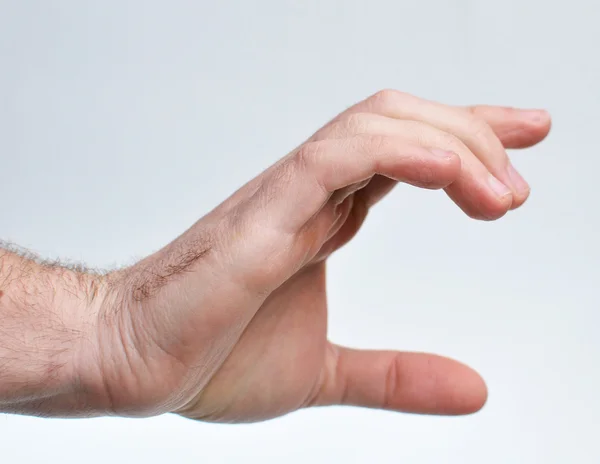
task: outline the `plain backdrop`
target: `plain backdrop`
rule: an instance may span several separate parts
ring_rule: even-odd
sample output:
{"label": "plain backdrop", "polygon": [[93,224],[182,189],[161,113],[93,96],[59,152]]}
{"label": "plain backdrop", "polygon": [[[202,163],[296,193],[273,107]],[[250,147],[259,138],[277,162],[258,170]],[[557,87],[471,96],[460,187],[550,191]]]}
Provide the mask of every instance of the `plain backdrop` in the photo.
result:
{"label": "plain backdrop", "polygon": [[484,103],[547,108],[555,121],[550,137],[538,147],[513,154],[514,162],[532,185],[532,196],[524,207],[491,224],[468,219],[444,194],[401,186],[373,210],[356,240],[333,257],[329,269],[330,338],[350,346],[432,351],[457,358],[477,368],[487,380],[491,396],[483,412],[463,418],[441,418],[337,407],[303,411],[264,423],[234,426],[199,423],[168,415],[151,419],[50,420],[0,415],[0,462],[280,463],[600,463],[600,367],[598,268],[600,257],[598,190],[600,114],[599,9],[596,1],[503,0],[235,1],[0,1],[0,236],[49,257],[80,261],[100,268],[126,265],[166,244],[246,181],[277,160],[345,107],[382,88],[395,88],[427,98],[454,104]]}

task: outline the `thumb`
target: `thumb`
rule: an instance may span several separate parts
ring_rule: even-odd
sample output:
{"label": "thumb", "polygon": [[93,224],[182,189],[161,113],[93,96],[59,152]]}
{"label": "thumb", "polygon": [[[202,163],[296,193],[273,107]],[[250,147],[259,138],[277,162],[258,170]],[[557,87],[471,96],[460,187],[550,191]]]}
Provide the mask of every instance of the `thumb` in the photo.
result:
{"label": "thumb", "polygon": [[484,382],[478,374],[470,368],[456,361],[433,354],[386,351],[357,350],[330,344],[326,361],[326,366],[320,387],[312,405],[349,405],[422,414],[457,415],[473,413],[481,409],[487,400],[487,389]]}
{"label": "thumb", "polygon": [[525,148],[536,144],[543,140],[548,135],[551,125],[551,118],[548,112],[544,110],[527,110],[495,106],[478,105],[467,107],[466,110],[476,116],[486,121],[503,144],[505,148]]}

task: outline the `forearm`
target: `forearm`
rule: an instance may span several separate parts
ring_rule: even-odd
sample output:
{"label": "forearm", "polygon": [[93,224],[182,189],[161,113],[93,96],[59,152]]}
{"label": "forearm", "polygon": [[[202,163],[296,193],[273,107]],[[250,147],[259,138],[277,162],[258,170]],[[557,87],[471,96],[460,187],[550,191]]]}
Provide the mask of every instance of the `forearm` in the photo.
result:
{"label": "forearm", "polygon": [[[83,365],[93,363],[94,328],[102,279],[80,271],[37,262],[0,248],[0,412],[20,412],[45,415],[52,414],[63,415],[68,413],[68,409],[78,408],[83,413],[88,402],[85,383],[81,377]],[[93,371],[95,367],[88,365],[86,369]]]}

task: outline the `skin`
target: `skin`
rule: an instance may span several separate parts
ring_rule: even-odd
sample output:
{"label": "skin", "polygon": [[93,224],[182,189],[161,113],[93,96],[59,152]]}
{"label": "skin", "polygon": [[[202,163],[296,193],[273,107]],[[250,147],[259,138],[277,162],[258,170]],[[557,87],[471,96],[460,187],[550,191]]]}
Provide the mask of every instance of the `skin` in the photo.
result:
{"label": "skin", "polygon": [[370,209],[399,182],[430,189],[442,189],[471,218],[491,221],[524,204],[530,188],[510,163],[505,149],[529,147],[543,140],[550,130],[550,116],[544,111],[485,106],[451,107],[392,90],[383,90],[341,113],[305,142],[231,196],[163,249],[130,267],[103,275],[38,262],[11,250],[0,254],[0,407],[1,411],[50,416],[85,416],[102,415],[147,416],[171,412],[202,421],[245,422],[264,420],[306,407],[340,404],[426,414],[469,414],[482,408],[488,393],[481,377],[467,366],[444,357],[421,353],[357,350],[337,345],[327,340],[326,259],[355,236]]}

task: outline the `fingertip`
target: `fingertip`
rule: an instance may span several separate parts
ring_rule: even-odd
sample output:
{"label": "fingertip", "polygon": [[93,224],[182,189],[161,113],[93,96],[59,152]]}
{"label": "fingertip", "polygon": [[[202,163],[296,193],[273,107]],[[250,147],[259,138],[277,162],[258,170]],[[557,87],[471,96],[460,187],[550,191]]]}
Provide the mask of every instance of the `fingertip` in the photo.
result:
{"label": "fingertip", "polygon": [[458,415],[466,415],[475,413],[481,410],[487,402],[489,394],[487,386],[483,378],[474,370],[466,366],[465,367],[470,371],[470,375],[465,375],[463,390],[462,401],[457,402],[457,408],[455,412]]}
{"label": "fingertip", "polygon": [[532,124],[541,127],[545,128],[549,130],[552,124],[552,119],[551,115],[548,110],[542,109],[538,109],[534,110],[530,110],[530,120]]}
{"label": "fingertip", "polygon": [[545,125],[550,119],[550,115],[548,111],[544,109],[516,109],[521,119],[524,119],[534,124],[541,125]]}
{"label": "fingertip", "polygon": [[440,409],[434,413],[445,415],[466,415],[475,413],[481,410],[486,404],[488,397],[488,388],[482,376],[476,371],[470,367],[460,362],[446,358],[448,369],[448,387],[446,391],[447,396],[444,398],[440,398]]}
{"label": "fingertip", "polygon": [[519,121],[521,126],[519,130],[512,129],[507,131],[505,135],[499,134],[502,141],[507,148],[527,148],[540,142],[546,138],[550,131],[552,123],[551,117],[548,111],[544,110],[517,110],[516,112],[519,116]]}
{"label": "fingertip", "polygon": [[512,195],[510,194],[500,197],[487,189],[476,186],[471,185],[470,188],[462,182],[455,182],[447,187],[445,190],[448,195],[467,216],[472,219],[486,221],[492,221],[500,218],[506,214],[512,205]]}
{"label": "fingertip", "polygon": [[470,367],[460,362],[447,358],[436,356],[429,356],[429,363],[432,369],[429,374],[437,378],[436,388],[429,391],[425,388],[426,384],[422,384],[421,397],[414,398],[415,402],[415,407],[411,412],[451,416],[472,414],[482,409],[487,402],[488,394],[488,388],[480,374]]}
{"label": "fingertip", "polygon": [[550,130],[552,122],[550,113],[544,109],[523,109],[508,107],[486,106],[476,106],[467,109],[473,114],[481,118],[487,122],[506,148],[524,148],[529,147],[538,143],[545,139]]}
{"label": "fingertip", "polygon": [[530,190],[526,190],[528,191],[521,192],[520,191],[518,195],[513,195],[512,203],[510,207],[510,210],[514,210],[519,208],[520,207],[526,202],[530,195]]}
{"label": "fingertip", "polygon": [[511,189],[512,197],[512,202],[509,209],[513,210],[521,206],[527,199],[530,193],[530,187],[528,183],[514,167],[509,161],[505,169],[497,173],[498,178]]}
{"label": "fingertip", "polygon": [[546,134],[551,130],[552,126],[553,123],[551,114],[546,110],[544,110],[545,116],[544,115],[545,120],[545,124],[544,127],[546,127]]}
{"label": "fingertip", "polygon": [[502,182],[489,173],[488,180],[488,185],[489,189],[483,191],[479,203],[479,212],[481,215],[483,220],[496,220],[504,216],[512,206],[513,202],[513,192]]}
{"label": "fingertip", "polygon": [[474,413],[479,411],[484,408],[488,401],[489,397],[489,390],[485,381],[481,376],[479,376],[481,383],[479,394],[474,396],[473,401],[470,405],[471,406],[470,413]]}
{"label": "fingertip", "polygon": [[549,134],[552,124],[552,119],[550,114],[547,110],[541,109],[534,110],[520,110],[521,118],[527,125],[527,129],[530,133],[531,137],[539,141],[543,140]]}
{"label": "fingertip", "polygon": [[482,215],[481,219],[485,221],[493,221],[497,220],[501,218],[511,209],[512,203],[512,194],[499,201],[482,209]]}

